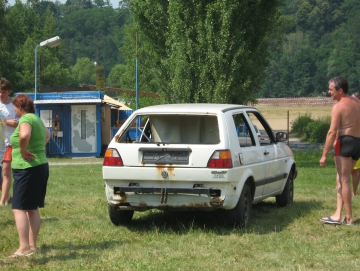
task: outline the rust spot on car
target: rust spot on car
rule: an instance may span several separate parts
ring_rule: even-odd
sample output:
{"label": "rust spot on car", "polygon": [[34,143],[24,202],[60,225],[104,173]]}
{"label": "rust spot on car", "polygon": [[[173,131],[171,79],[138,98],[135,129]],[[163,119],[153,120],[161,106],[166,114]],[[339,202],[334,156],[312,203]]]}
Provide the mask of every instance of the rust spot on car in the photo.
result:
{"label": "rust spot on car", "polygon": [[217,197],[212,197],[210,200],[210,204],[213,205],[217,204],[216,205],[216,207],[222,207],[224,202],[224,199]]}
{"label": "rust spot on car", "polygon": [[[174,167],[170,165],[171,166],[156,165],[157,175],[160,180],[162,180],[166,179],[171,180],[174,175],[175,177],[174,172],[175,168]],[[164,178],[163,173],[165,172],[167,173],[167,177]]]}
{"label": "rust spot on car", "polygon": [[138,207],[147,207],[148,205],[144,202],[140,202],[138,205]]}
{"label": "rust spot on car", "polygon": [[197,203],[193,204],[190,204],[190,206],[197,208],[204,207],[208,207],[210,206],[206,203]]}
{"label": "rust spot on car", "polygon": [[119,194],[120,200],[119,198],[119,203],[126,203],[127,201],[127,197],[126,193],[122,192]]}
{"label": "rust spot on car", "polygon": [[165,169],[166,167],[158,165],[155,166],[157,171],[157,175],[159,179],[163,179],[161,175],[161,174]]}
{"label": "rust spot on car", "polygon": [[206,208],[213,207],[208,204],[209,203],[204,202],[202,203],[192,203],[179,205],[175,205],[163,204],[159,206],[152,206],[146,205],[145,203],[141,203],[137,206],[140,207],[148,207],[158,209],[185,209],[183,210],[190,209],[195,209]]}

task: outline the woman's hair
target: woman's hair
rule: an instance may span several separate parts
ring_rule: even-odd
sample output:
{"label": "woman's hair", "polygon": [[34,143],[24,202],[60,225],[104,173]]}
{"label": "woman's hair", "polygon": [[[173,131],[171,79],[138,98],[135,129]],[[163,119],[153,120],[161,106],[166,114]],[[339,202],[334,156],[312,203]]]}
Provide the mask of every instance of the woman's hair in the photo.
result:
{"label": "woman's hair", "polygon": [[13,99],[12,102],[16,107],[21,108],[24,112],[29,113],[35,113],[35,109],[34,104],[32,100],[29,96],[24,94],[20,94]]}

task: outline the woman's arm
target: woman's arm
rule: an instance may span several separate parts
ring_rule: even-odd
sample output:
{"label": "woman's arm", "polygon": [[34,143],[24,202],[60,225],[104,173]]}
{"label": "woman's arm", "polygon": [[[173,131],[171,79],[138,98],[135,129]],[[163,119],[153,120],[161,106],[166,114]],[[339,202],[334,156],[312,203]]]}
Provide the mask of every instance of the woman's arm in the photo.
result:
{"label": "woman's arm", "polygon": [[27,149],[28,144],[29,142],[32,130],[32,126],[28,123],[24,122],[25,123],[21,123],[19,129],[19,143],[20,151],[22,158],[26,161],[31,161],[34,159],[34,155],[30,152]]}

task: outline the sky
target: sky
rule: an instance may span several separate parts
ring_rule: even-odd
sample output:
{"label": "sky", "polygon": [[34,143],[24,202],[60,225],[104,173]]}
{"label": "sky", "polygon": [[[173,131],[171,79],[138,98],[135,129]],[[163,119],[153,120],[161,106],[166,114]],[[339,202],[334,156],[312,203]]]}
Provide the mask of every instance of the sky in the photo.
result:
{"label": "sky", "polygon": [[[113,8],[117,8],[118,6],[119,0],[110,0],[111,5],[112,3]],[[8,2],[11,6],[12,5],[15,3],[15,0],[8,0]],[[64,4],[67,1],[65,0],[59,0],[60,2]],[[27,1],[25,0],[20,0],[25,3]],[[54,0],[48,0],[54,2],[56,1]]]}

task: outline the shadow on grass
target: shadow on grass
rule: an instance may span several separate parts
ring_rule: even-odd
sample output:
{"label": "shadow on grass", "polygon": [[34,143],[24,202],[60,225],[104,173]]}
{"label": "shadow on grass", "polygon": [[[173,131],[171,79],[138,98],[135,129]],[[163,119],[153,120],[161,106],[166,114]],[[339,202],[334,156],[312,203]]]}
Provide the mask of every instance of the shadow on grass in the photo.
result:
{"label": "shadow on grass", "polygon": [[112,241],[94,242],[87,244],[74,244],[70,242],[60,242],[55,244],[47,245],[43,244],[40,248],[38,248],[35,254],[29,257],[22,257],[18,259],[11,259],[7,258],[2,261],[0,259],[0,266],[6,266],[14,268],[11,270],[19,270],[19,268],[14,267],[14,264],[20,265],[22,268],[24,264],[30,265],[29,263],[40,266],[44,266],[48,263],[56,261],[63,261],[65,262],[78,259],[86,260],[87,259],[91,260],[98,257],[98,250],[105,250],[119,247],[125,243],[118,240]]}
{"label": "shadow on grass", "polygon": [[127,228],[132,231],[152,232],[155,230],[160,233],[167,233],[186,234],[192,231],[198,231],[223,235],[227,235],[235,233],[242,234],[250,232],[258,234],[264,234],[281,231],[290,224],[307,213],[311,212],[312,209],[318,209],[322,207],[322,202],[308,201],[296,202],[284,208],[278,208],[275,202],[265,201],[253,205],[252,219],[250,227],[244,228],[227,224],[226,212],[222,210],[211,212],[189,211],[185,212],[175,211],[167,211],[163,212],[157,211],[147,211],[139,218],[134,218]]}

